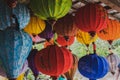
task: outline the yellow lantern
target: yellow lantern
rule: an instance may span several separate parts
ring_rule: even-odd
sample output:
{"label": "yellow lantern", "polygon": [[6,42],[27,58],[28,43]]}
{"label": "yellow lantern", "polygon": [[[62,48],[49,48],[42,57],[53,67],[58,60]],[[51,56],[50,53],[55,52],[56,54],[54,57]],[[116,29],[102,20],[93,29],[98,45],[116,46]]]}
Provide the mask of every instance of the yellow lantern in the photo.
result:
{"label": "yellow lantern", "polygon": [[79,30],[76,35],[76,37],[77,41],[83,44],[88,45],[93,42],[98,38],[96,34],[94,37],[90,36],[91,35],[87,32],[84,32],[80,30]]}
{"label": "yellow lantern", "polygon": [[24,31],[30,34],[36,35],[40,33],[44,30],[46,25],[45,22],[46,21],[44,21],[39,18],[35,16],[31,16],[29,24],[24,28]]}

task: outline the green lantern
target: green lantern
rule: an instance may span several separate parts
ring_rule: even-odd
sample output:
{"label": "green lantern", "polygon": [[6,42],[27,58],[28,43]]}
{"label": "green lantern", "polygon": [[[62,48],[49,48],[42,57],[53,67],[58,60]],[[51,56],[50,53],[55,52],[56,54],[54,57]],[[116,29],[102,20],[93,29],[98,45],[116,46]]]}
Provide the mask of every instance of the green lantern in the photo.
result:
{"label": "green lantern", "polygon": [[56,20],[66,15],[69,11],[72,5],[72,0],[30,0],[30,6],[32,10],[35,14],[36,15],[42,19],[45,20]]}

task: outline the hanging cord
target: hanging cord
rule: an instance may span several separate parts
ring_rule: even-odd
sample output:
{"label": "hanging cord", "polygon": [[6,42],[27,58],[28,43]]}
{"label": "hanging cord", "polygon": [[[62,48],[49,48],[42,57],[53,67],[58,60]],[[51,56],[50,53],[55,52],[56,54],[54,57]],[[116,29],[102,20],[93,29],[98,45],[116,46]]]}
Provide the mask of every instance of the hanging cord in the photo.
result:
{"label": "hanging cord", "polygon": [[89,45],[86,44],[86,50],[88,56],[90,54]]}
{"label": "hanging cord", "polygon": [[[19,25],[18,19],[17,18],[15,14],[13,14],[13,9],[11,7],[10,12],[11,10],[10,22],[10,28],[11,26],[17,28],[15,29],[20,30]],[[15,22],[15,23],[14,24],[14,22]]]}
{"label": "hanging cord", "polygon": [[92,41],[93,47],[93,53],[96,53],[96,44],[93,42]]}

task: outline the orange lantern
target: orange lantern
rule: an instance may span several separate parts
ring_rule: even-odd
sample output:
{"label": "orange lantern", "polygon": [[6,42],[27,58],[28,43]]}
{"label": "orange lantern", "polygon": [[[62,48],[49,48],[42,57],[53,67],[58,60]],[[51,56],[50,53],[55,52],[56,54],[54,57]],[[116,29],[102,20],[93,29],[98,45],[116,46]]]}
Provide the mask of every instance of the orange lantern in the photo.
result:
{"label": "orange lantern", "polygon": [[98,37],[102,38],[101,39],[109,41],[109,42],[114,40],[120,38],[120,34],[119,36],[120,32],[120,22],[118,21],[109,19],[107,24],[107,28],[104,29],[99,32],[97,32]]}

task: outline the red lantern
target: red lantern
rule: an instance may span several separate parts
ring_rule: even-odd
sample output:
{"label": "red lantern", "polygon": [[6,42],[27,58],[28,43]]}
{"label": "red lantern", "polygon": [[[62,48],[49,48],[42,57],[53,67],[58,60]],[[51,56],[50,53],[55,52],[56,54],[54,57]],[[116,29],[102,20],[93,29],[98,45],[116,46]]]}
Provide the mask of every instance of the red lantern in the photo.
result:
{"label": "red lantern", "polygon": [[73,44],[74,40],[74,36],[68,36],[70,37],[64,36],[64,37],[62,36],[58,36],[57,41],[58,44],[62,46],[68,46],[72,44]]}
{"label": "red lantern", "polygon": [[55,76],[57,77],[62,74],[68,71],[72,66],[73,60],[72,53],[64,47],[59,47],[56,45],[50,45],[52,46],[47,46],[49,47],[45,48],[38,52],[35,56],[35,63],[36,67],[39,71],[43,73],[51,76]]}
{"label": "red lantern", "polygon": [[107,11],[101,6],[97,4],[90,3],[86,5],[87,6],[82,7],[76,12],[75,19],[75,23],[78,28],[86,32],[89,32],[93,37],[95,34],[95,32],[99,31],[105,28],[106,28],[106,24],[108,20]]}

